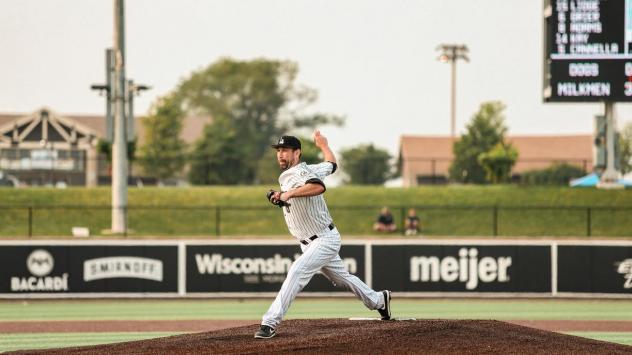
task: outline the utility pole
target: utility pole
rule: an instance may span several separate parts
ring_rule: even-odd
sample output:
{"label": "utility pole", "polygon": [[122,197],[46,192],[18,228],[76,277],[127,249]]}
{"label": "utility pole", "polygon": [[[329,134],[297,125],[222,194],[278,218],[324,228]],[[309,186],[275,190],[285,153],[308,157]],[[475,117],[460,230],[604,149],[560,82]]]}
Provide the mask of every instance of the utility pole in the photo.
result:
{"label": "utility pole", "polygon": [[115,62],[114,63],[113,101],[114,111],[114,131],[112,149],[112,206],[111,233],[127,233],[127,193],[128,165],[127,156],[126,117],[126,90],[125,63],[125,51],[124,6],[124,0],[114,0],[114,44],[113,49]]}
{"label": "utility pole", "polygon": [[442,44],[436,48],[442,52],[437,59],[443,63],[449,62],[451,65],[451,89],[450,114],[451,126],[450,135],[453,142],[456,136],[456,62],[460,59],[462,59],[469,63],[468,55],[469,50],[466,45]]}
{"label": "utility pole", "polygon": [[151,89],[148,85],[136,84],[131,80],[126,80],[125,69],[125,57],[124,0],[114,0],[114,33],[113,37],[114,47],[106,50],[106,84],[92,84],[90,89],[98,91],[102,95],[106,96],[106,140],[112,143],[112,189],[111,234],[126,234],[128,230],[127,221],[128,156],[128,142],[134,142],[134,124],[133,97],[142,91]]}
{"label": "utility pole", "polygon": [[606,168],[602,173],[598,187],[607,189],[616,188],[624,188],[618,181],[620,177],[620,174],[615,165],[615,145],[619,142],[616,142],[615,128],[614,105],[612,102],[605,102],[605,109],[604,113],[606,124]]}

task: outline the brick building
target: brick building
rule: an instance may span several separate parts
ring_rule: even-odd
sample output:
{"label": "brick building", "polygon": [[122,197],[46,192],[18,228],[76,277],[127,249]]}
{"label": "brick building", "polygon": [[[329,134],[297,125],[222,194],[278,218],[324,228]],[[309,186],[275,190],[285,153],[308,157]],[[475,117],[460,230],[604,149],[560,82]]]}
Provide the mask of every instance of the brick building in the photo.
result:
{"label": "brick building", "polygon": [[[519,157],[511,172],[515,177],[527,171],[547,168],[553,164],[563,162],[577,166],[589,173],[593,168],[593,135],[553,135],[507,136],[506,141],[512,144],[519,152]],[[422,184],[446,183],[449,175],[449,168],[453,159],[452,148],[453,144],[451,138],[446,136],[423,136],[403,135],[400,140],[400,159],[403,186],[407,187]]]}

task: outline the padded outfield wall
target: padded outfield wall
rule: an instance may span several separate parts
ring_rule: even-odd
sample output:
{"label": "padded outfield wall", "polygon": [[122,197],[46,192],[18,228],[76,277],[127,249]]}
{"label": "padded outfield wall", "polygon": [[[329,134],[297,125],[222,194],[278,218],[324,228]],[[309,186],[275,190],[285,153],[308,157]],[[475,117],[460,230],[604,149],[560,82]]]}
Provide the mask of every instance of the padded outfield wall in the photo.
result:
{"label": "padded outfield wall", "polygon": [[[159,297],[273,297],[279,289],[291,264],[301,254],[297,243],[276,241],[241,240],[237,241],[22,241],[0,242],[0,298],[76,298]],[[424,241],[394,240],[390,241],[350,241],[343,244],[340,254],[349,272],[358,276],[375,289],[389,289],[401,296],[422,297],[553,297],[632,298],[632,242],[602,241],[553,241],[549,242],[468,240],[464,241]],[[352,296],[349,292],[335,288],[323,275],[317,274],[303,291],[302,296]]]}

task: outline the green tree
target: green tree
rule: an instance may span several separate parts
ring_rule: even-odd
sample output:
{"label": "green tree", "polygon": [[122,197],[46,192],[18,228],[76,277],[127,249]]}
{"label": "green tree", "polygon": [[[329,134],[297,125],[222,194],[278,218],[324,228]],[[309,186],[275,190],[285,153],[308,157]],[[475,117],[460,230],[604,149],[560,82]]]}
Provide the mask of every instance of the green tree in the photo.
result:
{"label": "green tree", "polygon": [[[97,143],[97,152],[106,156],[107,161],[111,163],[112,159],[112,144],[106,140],[99,139]],[[127,157],[129,162],[132,162],[136,160],[136,140],[127,143]]]}
{"label": "green tree", "polygon": [[190,158],[189,182],[199,185],[218,184],[238,184],[252,179],[252,169],[247,169],[245,165],[252,163],[243,159],[246,145],[242,144],[235,128],[227,118],[221,117],[215,119],[213,124],[205,126],[202,137],[195,142]]}
{"label": "green tree", "polygon": [[568,186],[570,180],[584,176],[586,173],[582,168],[565,163],[556,163],[545,169],[527,171],[521,174],[520,183],[526,185],[553,185]]}
{"label": "green tree", "polygon": [[185,163],[186,155],[186,144],[180,137],[183,115],[177,95],[173,93],[160,98],[152,107],[148,116],[143,119],[142,123],[145,129],[144,136],[144,143],[140,149],[141,158],[140,163],[146,174],[153,176],[159,179],[164,179],[172,177],[180,173]]}
{"label": "green tree", "polygon": [[342,150],[341,155],[341,165],[349,178],[347,182],[352,184],[377,185],[381,185],[392,176],[391,169],[391,162],[392,157],[389,152],[381,148],[377,148],[372,144],[368,144]]}
{"label": "green tree", "polygon": [[518,157],[518,151],[510,144],[498,143],[488,152],[480,154],[478,158],[478,161],[485,171],[487,181],[494,184],[511,182],[511,169],[516,162]]}
{"label": "green tree", "polygon": [[481,165],[478,159],[478,156],[489,151],[498,144],[503,142],[507,129],[504,123],[505,118],[503,114],[505,107],[501,102],[496,101],[482,103],[479,110],[473,117],[467,128],[467,132],[453,145],[454,159],[449,170],[451,179],[458,182],[467,183],[485,183],[486,179],[486,174],[485,170]]}
{"label": "green tree", "polygon": [[[318,113],[305,115],[302,111],[317,99],[316,92],[311,88],[297,86],[294,82],[299,69],[294,62],[259,59],[248,61],[241,61],[225,58],[199,71],[195,72],[178,87],[177,92],[180,105],[185,112],[210,114],[214,119],[213,128],[205,129],[203,137],[194,145],[190,172],[191,182],[197,184],[233,184],[252,183],[266,178],[257,179],[259,161],[264,155],[275,138],[287,131],[293,129],[309,128],[324,124],[342,124],[344,120],[339,117]],[[231,138],[222,137],[222,132],[231,132]],[[231,170],[236,174],[226,174]],[[216,169],[224,171],[212,171]]]}
{"label": "green tree", "polygon": [[619,150],[620,168],[622,173],[625,174],[632,171],[632,122],[628,122],[623,128],[620,133],[619,144]]}

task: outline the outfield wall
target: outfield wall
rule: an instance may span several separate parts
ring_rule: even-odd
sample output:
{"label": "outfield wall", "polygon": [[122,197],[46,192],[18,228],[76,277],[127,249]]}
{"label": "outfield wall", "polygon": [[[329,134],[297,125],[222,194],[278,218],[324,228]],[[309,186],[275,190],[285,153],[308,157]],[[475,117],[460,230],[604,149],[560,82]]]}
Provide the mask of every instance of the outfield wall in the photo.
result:
{"label": "outfield wall", "polygon": [[[279,289],[291,264],[300,254],[299,245],[291,242],[251,240],[202,242],[198,241],[22,241],[0,242],[0,298],[59,298],[176,297],[273,297]],[[349,272],[359,277],[376,290],[389,289],[401,296],[420,297],[543,297],[632,298],[632,242],[598,241],[583,242],[557,241],[550,242],[469,240],[465,241],[424,241],[395,240],[391,241],[346,241],[339,252]],[[335,288],[323,275],[317,274],[303,291],[302,295],[321,296],[352,296],[349,292]]]}

